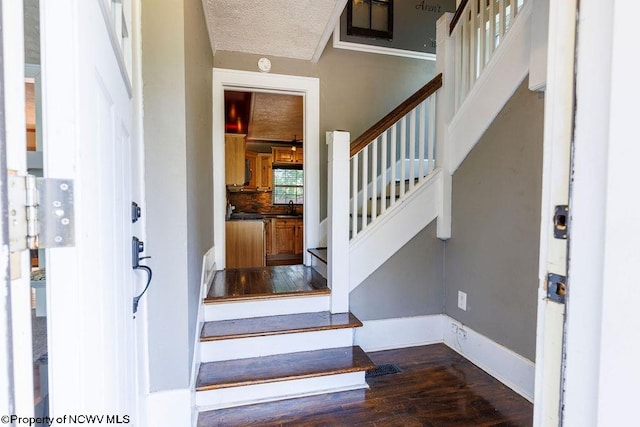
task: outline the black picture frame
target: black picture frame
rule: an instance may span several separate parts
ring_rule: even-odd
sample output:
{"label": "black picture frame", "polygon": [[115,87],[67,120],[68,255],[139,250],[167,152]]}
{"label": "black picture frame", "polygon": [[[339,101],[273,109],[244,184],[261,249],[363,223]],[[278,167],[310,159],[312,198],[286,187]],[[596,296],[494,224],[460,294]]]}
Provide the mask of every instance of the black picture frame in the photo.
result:
{"label": "black picture frame", "polygon": [[393,39],[393,0],[348,0],[347,7],[347,34],[350,35],[391,40]]}

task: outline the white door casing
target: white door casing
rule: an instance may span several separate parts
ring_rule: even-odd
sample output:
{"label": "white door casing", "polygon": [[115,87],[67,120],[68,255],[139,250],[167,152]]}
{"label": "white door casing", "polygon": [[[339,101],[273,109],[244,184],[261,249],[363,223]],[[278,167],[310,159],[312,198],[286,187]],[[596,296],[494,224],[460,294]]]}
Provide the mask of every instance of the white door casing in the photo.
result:
{"label": "white door casing", "polygon": [[565,306],[547,299],[547,274],[552,273],[567,277],[567,240],[554,238],[553,229],[554,206],[569,204],[569,181],[574,108],[573,98],[576,3],[569,1],[551,1],[549,19],[547,84],[545,95],[544,143],[541,215],[539,279],[537,327],[534,425],[554,426],[561,424],[563,357]]}
{"label": "white door casing", "polygon": [[129,79],[120,45],[121,20],[126,14],[121,5],[131,6],[130,2],[118,2],[61,0],[40,3],[44,169],[45,177],[67,178],[75,180],[75,247],[47,250],[47,287],[49,348],[50,412],[56,414],[107,414],[134,417],[136,405],[132,302],[134,291],[134,280],[131,265],[131,225],[130,209],[132,185],[131,158],[132,108]]}
{"label": "white door casing", "polygon": [[310,265],[310,256],[305,249],[319,246],[319,135],[319,79],[316,78],[213,68],[213,166],[214,240],[216,265],[223,270],[226,265],[225,241],[226,192],[225,175],[224,124],[224,89],[251,91],[280,92],[303,96],[304,124],[304,235],[304,265]]}

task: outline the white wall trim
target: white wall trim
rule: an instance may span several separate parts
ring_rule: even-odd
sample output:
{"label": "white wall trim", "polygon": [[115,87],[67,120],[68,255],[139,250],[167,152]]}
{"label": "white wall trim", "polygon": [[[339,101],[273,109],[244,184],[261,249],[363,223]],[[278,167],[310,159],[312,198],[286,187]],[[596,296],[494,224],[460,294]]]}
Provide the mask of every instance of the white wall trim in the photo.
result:
{"label": "white wall trim", "polygon": [[[443,329],[444,343],[492,376],[531,402],[533,402],[534,390],[535,364],[531,361],[485,336],[469,328],[447,315],[443,315]],[[456,330],[464,332],[465,339],[460,333],[456,334]]]}
{"label": "white wall trim", "polygon": [[[360,346],[368,352],[432,344],[443,343],[528,400],[533,402],[535,364],[529,360],[483,335],[471,329],[445,314],[438,314],[401,318],[363,321],[363,326],[355,331],[355,344]],[[458,330],[465,332],[467,338],[457,337],[452,325]]]}
{"label": "white wall trim", "polygon": [[380,46],[376,46],[350,42],[340,40],[340,19],[338,19],[333,35],[333,48],[350,50],[369,53],[390,55],[416,59],[436,61],[436,55],[431,53],[420,52],[394,48],[389,48]]}
{"label": "white wall trim", "polygon": [[363,326],[355,330],[355,345],[359,345],[365,352],[369,352],[425,345],[434,344],[443,342],[443,323],[445,315],[440,314],[435,315],[427,315],[403,318],[398,318],[363,321]]}
{"label": "white wall trim", "polygon": [[[214,242],[217,266],[221,269],[225,269],[225,227],[226,205],[224,132],[224,89],[294,93],[304,96],[304,172],[305,185],[304,204],[304,249],[318,247],[319,239],[318,229],[319,225],[319,145],[320,139],[319,130],[320,86],[318,78],[264,73],[214,68],[213,73],[213,182]],[[310,263],[309,254],[305,252],[305,265]]]}
{"label": "white wall trim", "polygon": [[193,404],[190,389],[175,389],[166,391],[154,392],[147,395],[147,425],[161,427],[188,426],[192,426],[192,410]]}

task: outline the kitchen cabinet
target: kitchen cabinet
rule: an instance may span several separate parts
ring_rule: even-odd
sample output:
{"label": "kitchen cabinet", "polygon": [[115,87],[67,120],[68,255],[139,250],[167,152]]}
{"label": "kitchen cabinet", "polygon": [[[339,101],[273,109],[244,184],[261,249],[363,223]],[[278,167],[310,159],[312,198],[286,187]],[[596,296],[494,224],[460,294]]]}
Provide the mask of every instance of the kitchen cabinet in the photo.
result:
{"label": "kitchen cabinet", "polygon": [[291,255],[295,254],[295,224],[296,220],[282,219],[277,219],[275,226],[275,239],[276,245],[275,252],[276,255],[291,254]]}
{"label": "kitchen cabinet", "polygon": [[266,256],[270,256],[274,254],[274,249],[273,251],[274,245],[273,246],[274,235],[273,227],[274,225],[274,219],[270,218],[266,218],[264,221],[265,244],[265,248]]}
{"label": "kitchen cabinet", "polygon": [[260,267],[265,266],[265,245],[264,222],[261,218],[260,220],[248,220],[226,221],[226,268],[241,268]]}
{"label": "kitchen cabinet", "polygon": [[273,173],[272,170],[272,155],[267,153],[260,153],[257,155],[256,170],[256,184],[258,189],[267,190],[271,190],[272,188]]}
{"label": "kitchen cabinet", "polygon": [[225,179],[226,185],[233,186],[243,186],[245,182],[245,161],[246,143],[244,134],[225,134]]}
{"label": "kitchen cabinet", "polygon": [[272,147],[272,160],[274,164],[303,164],[303,151],[302,147],[296,147],[296,150],[294,151],[289,147]]}
{"label": "kitchen cabinet", "polygon": [[244,166],[248,166],[249,178],[248,183],[245,183],[245,188],[253,189],[257,189],[257,161],[258,153],[250,151],[246,151],[245,155],[246,163],[248,163]]}
{"label": "kitchen cabinet", "polygon": [[294,243],[295,247],[294,254],[302,256],[304,249],[304,226],[302,220],[298,220],[299,222],[295,228]]}

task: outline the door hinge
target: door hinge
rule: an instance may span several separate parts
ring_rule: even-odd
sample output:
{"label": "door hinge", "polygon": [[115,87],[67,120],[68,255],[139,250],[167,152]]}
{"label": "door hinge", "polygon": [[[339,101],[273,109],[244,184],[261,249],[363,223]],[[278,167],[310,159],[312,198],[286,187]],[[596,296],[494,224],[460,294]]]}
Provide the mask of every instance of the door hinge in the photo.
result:
{"label": "door hinge", "polygon": [[67,247],[75,245],[74,222],[74,203],[73,180],[65,179],[39,178],[32,175],[22,176],[10,175],[9,180],[9,217],[10,251],[17,252],[28,249]]}
{"label": "door hinge", "polygon": [[548,273],[547,278],[547,298],[550,300],[560,304],[565,304],[566,299],[566,295],[568,291],[566,278],[567,277],[552,273]]}
{"label": "door hinge", "polygon": [[568,225],[569,213],[569,209],[568,205],[558,205],[555,207],[553,220],[554,226],[554,238],[559,239],[567,239],[569,231]]}

